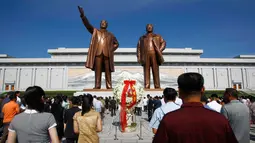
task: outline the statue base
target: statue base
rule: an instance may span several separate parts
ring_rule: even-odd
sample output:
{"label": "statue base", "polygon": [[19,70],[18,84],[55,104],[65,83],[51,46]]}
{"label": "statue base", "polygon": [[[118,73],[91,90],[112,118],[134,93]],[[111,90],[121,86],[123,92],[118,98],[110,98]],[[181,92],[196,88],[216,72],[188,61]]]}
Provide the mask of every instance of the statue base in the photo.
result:
{"label": "statue base", "polygon": [[126,127],[125,130],[126,131],[122,131],[121,129],[121,125],[119,128],[122,133],[128,133],[135,132],[137,128],[137,123],[132,123],[132,124]]}
{"label": "statue base", "polygon": [[[82,91],[78,91],[73,94],[73,96],[77,96],[90,93],[93,97],[95,95],[99,97],[101,96],[102,97],[107,97],[111,96],[112,98],[113,94],[113,89],[96,89],[90,88],[92,89],[83,89]],[[165,89],[144,89],[144,96],[148,96],[146,95],[149,94],[153,97],[156,96],[162,96],[163,94],[163,90]]]}
{"label": "statue base", "polygon": [[83,91],[88,92],[96,92],[94,91],[99,92],[104,92],[113,91],[113,89],[83,89]]}

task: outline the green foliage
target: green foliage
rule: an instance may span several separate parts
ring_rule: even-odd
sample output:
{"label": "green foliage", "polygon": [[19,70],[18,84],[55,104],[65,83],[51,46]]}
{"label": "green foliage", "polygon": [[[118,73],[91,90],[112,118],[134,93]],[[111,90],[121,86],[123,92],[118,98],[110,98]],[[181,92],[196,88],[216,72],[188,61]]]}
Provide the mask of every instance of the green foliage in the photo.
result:
{"label": "green foliage", "polygon": [[205,95],[206,97],[210,97],[212,94],[216,94],[220,97],[222,97],[224,94],[224,90],[207,90],[209,91],[205,91]]}
{"label": "green foliage", "polygon": [[0,97],[2,97],[6,95],[7,93],[8,92],[4,92],[0,94]]}
{"label": "green foliage", "polygon": [[[76,91],[45,91],[46,97],[54,97],[58,94],[62,94],[68,96],[68,97],[72,97],[73,95]],[[22,91],[21,94],[22,97],[24,95],[24,91]]]}
{"label": "green foliage", "polygon": [[[213,94],[217,94],[220,98],[221,97],[224,95],[224,90],[218,90],[212,91],[214,90],[210,91],[212,90],[208,91],[205,91],[205,95],[206,97],[210,97],[212,93]],[[255,94],[249,94],[243,91],[239,91],[238,95],[240,96],[251,97],[255,97]]]}
{"label": "green foliage", "polygon": [[137,123],[131,123],[130,127],[129,125],[128,127],[135,128],[137,125]]}

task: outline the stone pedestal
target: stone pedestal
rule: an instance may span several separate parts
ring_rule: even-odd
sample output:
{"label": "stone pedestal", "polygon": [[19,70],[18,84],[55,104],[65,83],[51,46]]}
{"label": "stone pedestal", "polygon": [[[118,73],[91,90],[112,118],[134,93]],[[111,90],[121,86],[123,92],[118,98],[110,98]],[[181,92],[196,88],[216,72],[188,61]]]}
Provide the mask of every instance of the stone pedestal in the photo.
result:
{"label": "stone pedestal", "polygon": [[[113,94],[113,90],[111,89],[84,89],[83,91],[79,91],[75,92],[73,96],[77,96],[89,93],[93,95],[91,96],[97,95],[95,96],[107,97],[111,96],[112,98]],[[153,97],[156,96],[162,96],[163,94],[163,90],[165,89],[144,89],[144,96],[148,96],[146,95],[149,94]]]}

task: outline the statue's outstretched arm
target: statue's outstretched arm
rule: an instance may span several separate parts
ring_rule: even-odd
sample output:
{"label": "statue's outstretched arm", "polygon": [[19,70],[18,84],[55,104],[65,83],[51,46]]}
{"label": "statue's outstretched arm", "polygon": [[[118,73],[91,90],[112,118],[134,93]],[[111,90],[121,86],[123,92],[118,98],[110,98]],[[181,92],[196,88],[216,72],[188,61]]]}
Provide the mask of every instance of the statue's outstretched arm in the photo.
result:
{"label": "statue's outstretched arm", "polygon": [[80,16],[83,22],[83,23],[89,32],[92,34],[94,30],[94,28],[90,23],[84,13],[84,11],[82,7],[78,6],[79,12],[80,12]]}

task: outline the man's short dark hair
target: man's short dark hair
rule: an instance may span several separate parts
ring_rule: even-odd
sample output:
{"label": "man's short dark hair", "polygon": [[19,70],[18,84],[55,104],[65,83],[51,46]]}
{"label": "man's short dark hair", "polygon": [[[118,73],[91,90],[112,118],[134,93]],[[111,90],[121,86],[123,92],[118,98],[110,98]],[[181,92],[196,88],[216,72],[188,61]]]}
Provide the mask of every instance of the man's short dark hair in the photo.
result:
{"label": "man's short dark hair", "polygon": [[177,95],[177,91],[175,89],[171,88],[165,88],[163,92],[164,96],[164,99],[169,100],[167,101],[171,100],[172,100],[172,101],[176,99]]}
{"label": "man's short dark hair", "polygon": [[226,88],[225,93],[226,93],[236,98],[238,98],[238,91],[236,89],[232,88]]}
{"label": "man's short dark hair", "polygon": [[77,97],[72,97],[72,99],[71,100],[73,105],[80,105],[80,99]]}
{"label": "man's short dark hair", "polygon": [[15,91],[14,95],[15,94],[16,95],[20,93],[20,91]]}
{"label": "man's short dark hair", "polygon": [[207,105],[208,101],[208,98],[204,95],[202,95],[201,98],[201,102],[205,102]]}
{"label": "man's short dark hair", "polygon": [[13,92],[15,91],[10,91],[5,95],[9,96],[15,93]]}
{"label": "man's short dark hair", "polygon": [[212,93],[211,98],[218,98],[218,95],[217,94],[213,94]]}
{"label": "man's short dark hair", "polygon": [[9,99],[11,100],[16,99],[16,96],[14,92],[7,93],[9,94]]}
{"label": "man's short dark hair", "polygon": [[195,92],[200,92],[204,85],[204,79],[202,75],[198,73],[195,73],[191,72],[189,73],[185,73],[179,76],[178,79],[178,86],[181,91],[186,93],[187,94],[191,94]]}

